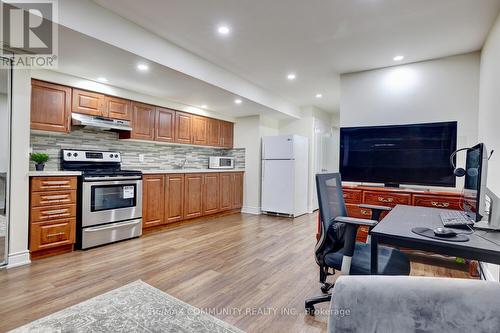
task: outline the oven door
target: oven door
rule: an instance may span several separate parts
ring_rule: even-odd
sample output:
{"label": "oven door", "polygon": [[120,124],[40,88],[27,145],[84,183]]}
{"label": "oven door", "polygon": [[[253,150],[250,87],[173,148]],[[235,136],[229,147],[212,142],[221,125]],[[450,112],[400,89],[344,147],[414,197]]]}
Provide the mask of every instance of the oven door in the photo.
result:
{"label": "oven door", "polygon": [[82,199],[82,226],[85,227],[140,218],[142,217],[142,181],[140,177],[135,177],[130,179],[108,180],[100,180],[97,177],[93,178],[88,178],[83,182]]}

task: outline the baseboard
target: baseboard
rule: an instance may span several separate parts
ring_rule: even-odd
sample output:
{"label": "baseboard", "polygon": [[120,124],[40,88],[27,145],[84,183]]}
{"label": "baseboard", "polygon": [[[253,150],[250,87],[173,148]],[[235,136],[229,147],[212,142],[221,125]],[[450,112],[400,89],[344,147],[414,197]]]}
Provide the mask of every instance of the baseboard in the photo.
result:
{"label": "baseboard", "polygon": [[485,263],[481,262],[479,262],[480,267],[483,274],[481,275],[481,279],[483,279],[487,281],[491,281],[498,282],[498,279],[494,277],[493,273],[490,270]]}
{"label": "baseboard", "polygon": [[29,250],[28,250],[20,252],[14,253],[9,254],[7,269],[8,269],[29,264],[31,263]]}
{"label": "baseboard", "polygon": [[256,215],[260,215],[261,214],[261,210],[260,207],[243,206],[241,210],[242,213],[252,214]]}

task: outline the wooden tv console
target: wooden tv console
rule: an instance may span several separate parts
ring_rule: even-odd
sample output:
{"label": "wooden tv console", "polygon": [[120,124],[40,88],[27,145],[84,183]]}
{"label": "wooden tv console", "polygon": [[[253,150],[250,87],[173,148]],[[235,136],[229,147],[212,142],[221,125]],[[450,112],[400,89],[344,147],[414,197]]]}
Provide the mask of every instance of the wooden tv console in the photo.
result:
{"label": "wooden tv console", "polygon": [[[358,204],[368,204],[388,206],[393,207],[399,204],[450,209],[461,209],[462,195],[461,191],[443,191],[423,190],[403,188],[391,188],[371,186],[347,185],[343,185],[344,198],[349,217],[364,218],[370,218],[371,214],[371,210],[359,208]],[[357,241],[366,242],[368,231],[368,227],[358,227]]]}

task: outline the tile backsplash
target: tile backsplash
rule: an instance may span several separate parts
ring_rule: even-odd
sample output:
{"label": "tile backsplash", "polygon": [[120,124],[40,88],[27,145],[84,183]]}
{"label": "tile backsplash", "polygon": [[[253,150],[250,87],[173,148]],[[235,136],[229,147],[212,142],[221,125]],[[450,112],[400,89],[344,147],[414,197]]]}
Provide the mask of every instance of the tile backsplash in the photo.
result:
{"label": "tile backsplash", "polygon": [[[235,157],[235,168],[245,168],[245,149],[219,149],[203,147],[180,145],[170,145],[152,142],[141,142],[118,139],[118,134],[113,132],[79,129],[67,134],[31,133],[31,146],[33,152],[44,152],[50,155],[50,159],[46,164],[45,170],[51,171],[60,170],[60,149],[105,150],[122,152],[122,169],[140,169],[144,170],[163,169],[171,169],[175,166],[181,164],[186,158],[185,168],[204,169],[208,168],[208,156],[218,156],[222,155]],[[144,162],[139,162],[139,154],[144,154]],[[34,165],[30,162],[30,170],[34,170]]]}

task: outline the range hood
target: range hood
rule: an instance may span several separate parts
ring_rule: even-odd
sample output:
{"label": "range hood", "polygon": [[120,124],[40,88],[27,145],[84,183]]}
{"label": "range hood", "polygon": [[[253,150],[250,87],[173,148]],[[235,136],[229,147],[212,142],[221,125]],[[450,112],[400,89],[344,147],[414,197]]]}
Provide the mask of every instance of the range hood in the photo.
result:
{"label": "range hood", "polygon": [[100,130],[106,130],[131,131],[130,121],[122,120],[110,119],[102,117],[96,116],[85,115],[76,113],[72,113],[72,125],[81,126],[88,128]]}

